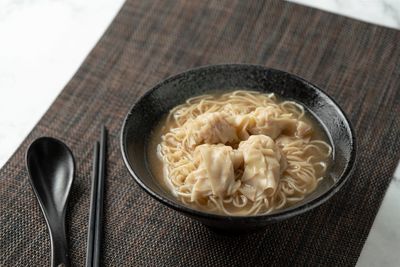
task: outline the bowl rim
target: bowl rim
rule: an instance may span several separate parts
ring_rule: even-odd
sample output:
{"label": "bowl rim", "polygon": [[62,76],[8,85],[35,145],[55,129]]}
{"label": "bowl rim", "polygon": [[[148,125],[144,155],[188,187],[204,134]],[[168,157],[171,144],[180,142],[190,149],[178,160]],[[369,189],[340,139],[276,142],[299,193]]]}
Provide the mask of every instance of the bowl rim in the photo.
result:
{"label": "bowl rim", "polygon": [[[180,73],[171,75],[156,84],[138,99],[132,105],[124,119],[120,133],[120,149],[124,163],[130,174],[141,188],[151,196],[163,204],[188,216],[195,217],[200,217],[209,220],[228,220],[234,222],[248,222],[249,220],[276,221],[280,221],[306,212],[324,203],[334,195],[344,184],[352,174],[355,168],[357,155],[357,148],[355,132],[349,119],[338,103],[323,90],[312,83],[294,74],[278,69],[255,64],[250,64],[235,63],[231,64],[221,64],[205,65],[189,69]],[[194,209],[177,202],[175,202],[156,193],[144,183],[131,166],[127,156],[127,147],[124,142],[127,128],[126,125],[134,109],[140,101],[164,85],[182,77],[187,74],[213,68],[217,69],[226,68],[253,68],[266,71],[273,71],[288,75],[292,78],[301,82],[317,91],[332,102],[335,108],[345,120],[345,125],[350,131],[351,144],[350,159],[344,171],[336,183],[324,193],[304,204],[293,208],[284,209],[271,214],[260,214],[241,216],[217,214]]]}

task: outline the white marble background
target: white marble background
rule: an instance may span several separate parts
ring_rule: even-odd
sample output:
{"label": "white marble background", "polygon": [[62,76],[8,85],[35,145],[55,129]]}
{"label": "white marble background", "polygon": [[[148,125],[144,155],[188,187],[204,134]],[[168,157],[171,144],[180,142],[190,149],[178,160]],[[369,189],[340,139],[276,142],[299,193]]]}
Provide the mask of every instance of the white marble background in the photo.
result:
{"label": "white marble background", "polygon": [[[123,3],[123,0],[10,0],[0,0],[0,168],[4,164],[44,113],[78,68],[82,62],[101,36]],[[391,184],[358,262],[358,266],[400,266],[400,254],[398,250],[400,246],[400,167],[398,169],[396,177]],[[400,29],[400,0],[290,0],[295,2],[369,22],[393,28]]]}
{"label": "white marble background", "polygon": [[290,0],[290,2],[298,3],[303,5],[310,6],[320,9],[368,22],[392,28],[400,29],[400,0]]}

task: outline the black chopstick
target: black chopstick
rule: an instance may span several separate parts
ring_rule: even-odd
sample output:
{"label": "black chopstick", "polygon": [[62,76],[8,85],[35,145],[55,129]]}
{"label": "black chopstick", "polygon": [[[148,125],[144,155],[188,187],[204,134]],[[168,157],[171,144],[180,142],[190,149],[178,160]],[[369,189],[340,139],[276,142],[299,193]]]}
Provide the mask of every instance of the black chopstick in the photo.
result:
{"label": "black chopstick", "polygon": [[96,201],[98,182],[98,176],[99,154],[99,149],[100,145],[98,141],[94,145],[93,163],[92,182],[91,180],[92,186],[91,191],[90,210],[88,230],[87,251],[86,263],[86,267],[93,267],[93,251],[94,237],[95,229]]}
{"label": "black chopstick", "polygon": [[101,131],[101,136],[100,143],[96,141],[94,152],[94,161],[93,176],[92,187],[91,202],[89,224],[88,231],[87,258],[86,263],[86,267],[100,266],[100,255],[102,231],[103,206],[104,184],[106,160],[106,137],[107,133],[106,129],[103,124]]}
{"label": "black chopstick", "polygon": [[100,252],[101,244],[102,230],[103,208],[103,199],[104,185],[106,152],[106,141],[107,143],[106,136],[107,134],[106,129],[103,124],[101,132],[100,149],[99,157],[100,155],[99,168],[99,174],[98,185],[96,207],[96,219],[95,232],[94,241],[93,262],[93,266],[100,266]]}

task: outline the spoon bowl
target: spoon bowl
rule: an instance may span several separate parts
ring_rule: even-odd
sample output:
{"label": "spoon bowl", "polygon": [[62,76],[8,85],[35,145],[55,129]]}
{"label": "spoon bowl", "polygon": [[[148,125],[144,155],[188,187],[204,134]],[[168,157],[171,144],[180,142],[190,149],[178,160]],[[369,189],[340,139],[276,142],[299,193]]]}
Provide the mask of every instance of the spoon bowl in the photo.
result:
{"label": "spoon bowl", "polygon": [[56,139],[48,137],[42,137],[34,141],[28,149],[26,157],[26,162],[32,188],[38,201],[46,221],[50,236],[52,251],[51,258],[52,266],[69,266],[68,248],[67,244],[65,226],[65,217],[68,199],[73,181],[75,166],[74,159],[71,150],[63,143]]}

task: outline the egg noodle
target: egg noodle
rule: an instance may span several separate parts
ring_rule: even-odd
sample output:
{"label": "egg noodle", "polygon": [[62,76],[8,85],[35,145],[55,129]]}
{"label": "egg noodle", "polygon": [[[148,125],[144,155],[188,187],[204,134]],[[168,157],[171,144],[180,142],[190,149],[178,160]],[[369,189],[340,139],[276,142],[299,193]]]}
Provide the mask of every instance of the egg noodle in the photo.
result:
{"label": "egg noodle", "polygon": [[298,202],[315,190],[325,173],[332,150],[327,142],[313,138],[313,134],[317,129],[307,120],[303,106],[292,101],[279,102],[274,94],[266,94],[250,91],[238,90],[218,95],[203,95],[188,99],[185,103],[174,108],[170,111],[163,128],[162,140],[156,150],[164,166],[164,180],[171,192],[182,202],[203,211],[238,216],[260,214],[266,214]]}

